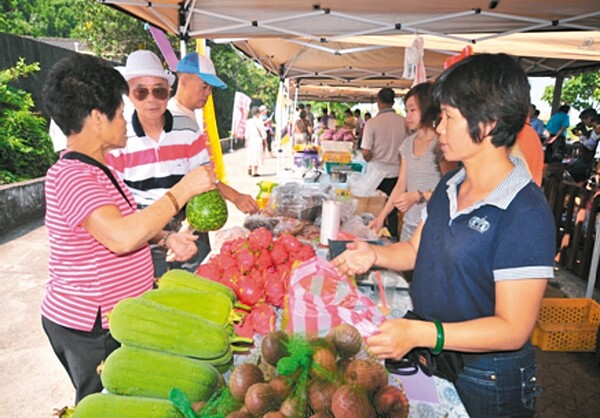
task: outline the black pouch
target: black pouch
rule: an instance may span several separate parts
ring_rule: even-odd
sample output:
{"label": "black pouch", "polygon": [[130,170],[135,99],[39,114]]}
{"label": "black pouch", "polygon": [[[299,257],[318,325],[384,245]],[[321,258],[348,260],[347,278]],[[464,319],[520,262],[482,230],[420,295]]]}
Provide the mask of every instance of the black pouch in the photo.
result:
{"label": "black pouch", "polygon": [[[438,355],[432,354],[430,350],[425,348],[414,348],[404,357],[412,363],[416,365],[428,376],[434,375],[447,380],[453,382],[457,379],[458,375],[464,366],[464,354],[454,351],[443,351]],[[421,320],[421,318],[409,310],[403,318],[408,319]]]}

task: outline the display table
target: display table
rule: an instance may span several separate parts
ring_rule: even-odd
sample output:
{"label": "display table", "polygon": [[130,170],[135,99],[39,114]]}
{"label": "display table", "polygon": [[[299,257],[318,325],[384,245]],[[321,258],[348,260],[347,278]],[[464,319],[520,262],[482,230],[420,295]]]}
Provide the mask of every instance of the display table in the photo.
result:
{"label": "display table", "polygon": [[[416,374],[411,376],[402,376],[389,374],[389,383],[403,388],[409,401],[409,417],[414,418],[433,417],[431,418],[444,417],[456,418],[463,417],[469,417],[453,384],[449,381],[432,376],[427,376],[420,371]],[[399,285],[394,297],[390,302],[392,309],[391,317],[402,317],[412,305],[407,288]],[[261,335],[256,335],[254,347],[248,354],[235,354],[234,359],[234,366],[244,363],[251,363],[258,364],[260,360],[260,347],[262,339]],[[369,284],[359,284],[359,289],[367,295],[374,296],[373,287]],[[277,309],[276,329],[280,329],[283,310]]]}
{"label": "display table", "polygon": [[[395,385],[403,387],[410,404],[409,417],[419,418],[424,417],[469,417],[453,384],[446,380],[433,376],[429,377],[419,370],[417,374],[410,376],[389,375],[390,382]],[[392,318],[400,318],[404,316],[407,310],[412,308],[412,302],[405,283],[402,279],[397,286],[393,300],[388,301],[392,310],[390,316]],[[359,283],[359,289],[374,300],[376,299],[374,285],[367,283]]]}

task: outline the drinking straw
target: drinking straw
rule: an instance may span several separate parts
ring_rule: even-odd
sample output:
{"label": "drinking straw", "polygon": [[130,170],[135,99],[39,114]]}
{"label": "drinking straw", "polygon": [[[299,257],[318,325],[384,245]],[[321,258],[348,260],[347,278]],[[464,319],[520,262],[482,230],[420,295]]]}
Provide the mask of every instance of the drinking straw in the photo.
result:
{"label": "drinking straw", "polygon": [[387,303],[386,296],[384,289],[381,275],[380,271],[375,271],[377,286],[378,286],[381,300],[382,304],[382,308],[386,311],[390,311]]}

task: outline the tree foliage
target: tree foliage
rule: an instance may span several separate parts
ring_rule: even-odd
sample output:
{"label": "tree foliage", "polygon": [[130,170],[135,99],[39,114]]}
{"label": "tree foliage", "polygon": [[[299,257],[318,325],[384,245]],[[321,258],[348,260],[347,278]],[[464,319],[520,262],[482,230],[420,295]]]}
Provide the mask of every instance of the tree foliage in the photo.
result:
{"label": "tree foliage", "polygon": [[[564,80],[563,84],[561,101],[571,105],[571,107],[579,111],[589,108],[600,109],[600,71],[584,73]],[[552,105],[554,86],[547,86],[541,99]]]}
{"label": "tree foliage", "polygon": [[44,37],[70,37],[72,30],[76,23],[76,14],[77,10],[73,5],[72,0],[33,0],[29,1],[13,0],[4,0],[0,6],[0,31],[17,35],[25,36]]}
{"label": "tree foliage", "polygon": [[47,130],[46,122],[44,118],[32,112],[33,102],[30,94],[24,91],[12,88],[9,82],[28,75],[39,70],[39,64],[26,64],[22,58],[14,67],[0,71],[0,184],[5,184],[43,176],[56,159]]}

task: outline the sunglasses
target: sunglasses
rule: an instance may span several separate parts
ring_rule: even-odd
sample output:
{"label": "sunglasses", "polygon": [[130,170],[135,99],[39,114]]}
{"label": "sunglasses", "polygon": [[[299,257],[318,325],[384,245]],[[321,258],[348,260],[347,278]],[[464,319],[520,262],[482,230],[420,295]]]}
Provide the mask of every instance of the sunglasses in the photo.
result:
{"label": "sunglasses", "polygon": [[168,98],[169,94],[169,90],[164,87],[160,87],[154,88],[150,90],[150,89],[143,87],[133,89],[132,93],[135,98],[140,101],[145,100],[150,91],[154,98],[160,100],[164,100]]}

